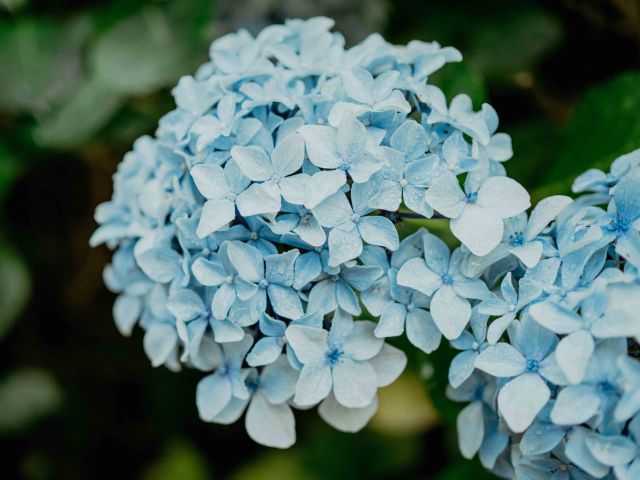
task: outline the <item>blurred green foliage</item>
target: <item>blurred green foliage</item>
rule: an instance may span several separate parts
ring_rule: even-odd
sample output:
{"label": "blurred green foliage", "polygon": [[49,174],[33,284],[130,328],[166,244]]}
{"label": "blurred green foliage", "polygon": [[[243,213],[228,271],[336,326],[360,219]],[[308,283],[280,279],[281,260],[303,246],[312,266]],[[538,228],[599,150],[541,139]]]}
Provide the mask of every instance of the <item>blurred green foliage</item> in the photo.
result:
{"label": "blurred green foliage", "polygon": [[[109,257],[105,250],[90,251],[86,242],[94,226],[91,216],[96,204],[110,197],[111,175],[136,136],[153,132],[159,117],[172,108],[171,86],[206,60],[210,40],[241,25],[252,29],[300,13],[333,15],[348,39],[357,38],[385,19],[384,33],[391,41],[434,40],[460,48],[466,61],[446,67],[431,78],[450,98],[461,91],[470,94],[477,108],[487,100],[500,114],[502,130],[512,135],[515,154],[506,167],[535,197],[567,191],[574,176],[590,167],[604,168],[617,156],[640,146],[640,7],[637,3],[600,0],[577,2],[486,0],[413,1],[409,0],[313,0],[285,1],[179,0],[0,0],[0,332],[0,446],[8,459],[2,471],[9,478],[126,478],[199,480],[203,478],[325,480],[360,478],[446,479],[491,478],[477,462],[461,459],[456,446],[455,419],[460,407],[445,398],[448,365],[455,352],[446,345],[428,357],[408,347],[410,362],[406,379],[381,392],[381,412],[365,431],[355,436],[334,431],[310,412],[299,420],[299,443],[287,452],[272,451],[250,443],[240,424],[229,428],[199,422],[193,400],[198,373],[152,370],[140,348],[140,332],[125,340],[117,334],[111,320],[112,296],[102,288],[101,269]],[[400,226],[403,237],[424,225],[455,246],[445,222],[405,220]]]}

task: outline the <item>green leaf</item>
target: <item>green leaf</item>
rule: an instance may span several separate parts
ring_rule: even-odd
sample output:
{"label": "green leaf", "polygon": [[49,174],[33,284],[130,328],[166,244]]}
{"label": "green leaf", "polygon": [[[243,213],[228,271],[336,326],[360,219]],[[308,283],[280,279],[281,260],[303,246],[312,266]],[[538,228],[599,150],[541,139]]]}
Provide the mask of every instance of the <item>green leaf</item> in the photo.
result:
{"label": "green leaf", "polygon": [[3,144],[0,144],[0,201],[2,200],[16,178],[21,174],[24,169],[24,162],[7,149]]}
{"label": "green leaf", "polygon": [[144,94],[174,84],[180,76],[188,72],[193,67],[194,61],[189,54],[189,48],[182,36],[178,34],[181,30],[173,24],[162,10],[150,7],[139,14],[122,20],[100,37],[90,53],[90,62],[97,78],[112,89],[123,94]]}
{"label": "green leaf", "polygon": [[487,95],[485,82],[482,76],[466,62],[461,62],[447,65],[429,78],[429,82],[441,88],[449,100],[459,93],[467,93],[472,99],[477,109],[486,99]]}
{"label": "green leaf", "polygon": [[493,80],[503,80],[519,72],[531,69],[547,54],[559,44],[562,38],[562,25],[556,17],[546,12],[541,8],[533,5],[522,7],[519,3],[513,6],[502,10],[496,14],[492,11],[490,16],[485,17],[484,21],[476,25],[475,33],[472,42],[466,50],[466,60],[470,62],[485,75]]}
{"label": "green leaf", "polygon": [[188,480],[206,480],[212,478],[205,461],[198,450],[191,444],[183,440],[173,440],[164,451],[161,457],[149,468],[144,477],[145,480],[171,480],[175,479]]}
{"label": "green leaf", "polygon": [[107,123],[125,101],[121,94],[115,92],[101,81],[94,79],[81,86],[73,97],[57,111],[43,119],[35,131],[35,138],[38,143],[46,147],[65,148],[77,146],[87,141]]}
{"label": "green leaf", "polygon": [[26,430],[38,420],[44,416],[52,413],[62,404],[62,393],[59,386],[55,380],[48,372],[38,369],[21,369],[10,373],[0,384],[0,432],[7,433],[13,433]]}
{"label": "green leaf", "polygon": [[619,156],[640,147],[640,70],[624,73],[604,83],[589,89],[578,105],[566,129],[560,150],[548,176],[547,180],[554,183],[554,187],[567,189],[576,176],[589,168],[608,169],[611,162]]}
{"label": "green leaf", "polygon": [[0,7],[1,7],[12,13],[15,13],[26,6],[28,0],[0,0]]}
{"label": "green leaf", "polygon": [[30,278],[27,269],[20,259],[7,249],[0,248],[0,339],[8,333],[15,323],[25,306],[30,294]]}
{"label": "green leaf", "polygon": [[22,20],[11,22],[0,23],[0,100],[0,109],[15,112],[27,112],[37,115],[42,114],[74,92],[78,84],[83,79],[81,50],[89,31],[90,24],[85,17],[63,24],[40,20]]}

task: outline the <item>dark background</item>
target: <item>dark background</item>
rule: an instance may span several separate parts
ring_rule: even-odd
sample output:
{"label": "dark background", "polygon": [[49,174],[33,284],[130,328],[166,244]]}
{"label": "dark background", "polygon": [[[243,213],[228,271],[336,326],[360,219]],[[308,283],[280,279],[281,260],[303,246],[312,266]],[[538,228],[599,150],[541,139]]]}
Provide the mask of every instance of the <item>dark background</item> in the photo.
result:
{"label": "dark background", "polygon": [[100,272],[111,256],[107,248],[89,249],[87,240],[95,227],[92,217],[95,206],[110,197],[112,172],[137,135],[152,133],[159,117],[172,108],[171,85],[206,59],[208,44],[217,36],[243,26],[254,31],[289,17],[322,14],[333,17],[351,45],[373,31],[383,32],[390,41],[404,43],[412,39],[433,40],[459,47],[466,60],[461,64],[450,65],[430,79],[451,96],[459,92],[469,92],[478,108],[484,100],[493,104],[501,118],[501,129],[513,136],[515,155],[506,168],[538,198],[551,193],[566,193],[574,176],[592,166],[606,168],[615,157],[640,146],[640,2],[634,0],[552,1],[547,2],[452,0],[447,1],[323,0],[246,1],[0,0],[0,444],[3,478],[283,479],[420,478],[490,478],[476,462],[463,460],[456,451],[455,416],[459,408],[444,397],[450,350],[446,346],[430,357],[410,351],[410,368],[397,384],[381,391],[381,410],[370,426],[356,436],[338,433],[322,423],[314,412],[298,413],[298,445],[283,453],[255,445],[245,434],[242,423],[229,427],[205,424],[198,420],[194,398],[199,372],[152,369],[142,350],[140,329],[130,339],[119,336],[110,316],[114,296],[104,288]]}

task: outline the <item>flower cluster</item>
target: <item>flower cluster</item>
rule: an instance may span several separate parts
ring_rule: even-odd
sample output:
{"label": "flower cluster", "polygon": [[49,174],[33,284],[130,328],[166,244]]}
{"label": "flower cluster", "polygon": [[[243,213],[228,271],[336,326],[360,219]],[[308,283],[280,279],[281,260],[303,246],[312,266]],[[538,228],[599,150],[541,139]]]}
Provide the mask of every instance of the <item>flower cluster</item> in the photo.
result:
{"label": "flower cluster", "polygon": [[[292,409],[319,406],[319,414],[338,430],[355,431],[363,427],[375,412],[377,389],[393,382],[406,366],[406,355],[383,340],[406,332],[410,342],[427,353],[437,348],[442,336],[456,339],[471,317],[472,304],[491,295],[484,283],[461,270],[462,249],[451,255],[444,244],[423,229],[400,242],[394,222],[406,214],[427,218],[435,214],[451,219],[452,229],[467,250],[481,256],[500,244],[506,220],[526,210],[530,197],[518,183],[506,177],[501,163],[512,156],[509,136],[496,132],[499,119],[487,103],[475,112],[468,96],[459,94],[448,104],[442,91],[426,82],[429,76],[448,62],[462,60],[457,49],[418,41],[395,47],[374,34],[358,45],[345,50],[343,36],[329,31],[334,22],[324,17],[267,27],[255,39],[246,30],[225,36],[212,43],[209,61],[192,76],[183,77],[173,91],[177,108],[161,119],[155,137],[141,137],[117,169],[112,200],[97,207],[96,220],[100,225],[90,242],[115,248],[112,263],[105,269],[105,282],[118,296],[113,308],[117,327],[128,336],[136,324],[145,329],[144,348],[153,365],[177,370],[184,364],[210,373],[197,386],[196,402],[202,420],[220,423],[235,422],[244,412],[247,431],[254,440],[274,447],[287,447],[296,441]],[[363,313],[361,302],[379,322],[353,319]]]}
{"label": "flower cluster", "polygon": [[590,192],[575,200],[560,195],[540,201],[527,219],[526,213],[507,220],[503,240],[483,258],[470,254],[463,258],[461,270],[470,276],[479,275],[495,292],[473,305],[470,324],[452,344],[459,352],[449,368],[449,397],[469,403],[460,413],[457,424],[460,448],[466,458],[478,453],[482,464],[504,478],[533,479],[640,478],[640,363],[637,359],[640,334],[640,149],[615,160],[609,174],[591,169],[574,182],[574,192]]}

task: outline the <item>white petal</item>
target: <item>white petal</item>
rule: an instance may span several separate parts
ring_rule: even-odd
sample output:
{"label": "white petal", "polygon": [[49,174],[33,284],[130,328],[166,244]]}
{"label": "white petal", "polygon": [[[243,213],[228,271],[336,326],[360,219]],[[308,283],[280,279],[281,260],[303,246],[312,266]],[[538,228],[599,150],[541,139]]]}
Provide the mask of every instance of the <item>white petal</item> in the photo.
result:
{"label": "white petal", "polygon": [[457,177],[447,174],[436,179],[425,193],[425,198],[428,204],[434,209],[443,215],[450,218],[456,218],[461,214],[466,204],[466,196],[459,185]]}
{"label": "white petal", "polygon": [[365,407],[373,401],[377,390],[377,375],[375,370],[369,362],[359,362],[343,358],[333,367],[333,391],[338,402],[347,407],[352,408],[356,408]]}
{"label": "white petal", "polygon": [[482,207],[488,209],[500,218],[504,219],[512,217],[524,211],[531,205],[529,194],[519,183],[512,179],[507,177],[493,176],[484,181],[478,192],[477,204]]}
{"label": "white petal", "polygon": [[482,208],[476,204],[468,204],[464,209],[458,218],[452,219],[450,225],[452,233],[475,255],[482,256],[487,254],[493,250],[500,242],[502,238],[504,229],[503,220],[492,211],[487,209]]}
{"label": "white petal", "polygon": [[327,424],[340,431],[354,433],[364,428],[375,413],[377,409],[378,403],[376,398],[367,406],[360,408],[351,408],[345,407],[336,401],[335,396],[331,393],[320,405],[318,411],[320,416]]}
{"label": "white petal", "polygon": [[258,443],[266,446],[278,448],[287,448],[293,445],[296,439],[295,428],[295,419],[290,407],[285,403],[276,405],[270,404],[259,391],[254,396],[249,405],[245,419],[245,424],[247,432],[252,439]]}
{"label": "white petal", "polygon": [[450,340],[458,338],[471,318],[471,307],[468,300],[457,295],[451,285],[443,285],[434,295],[432,299],[430,309],[434,322],[445,337]]}
{"label": "white petal", "polygon": [[531,424],[537,415],[547,403],[550,398],[550,390],[540,376],[534,373],[526,373],[515,378],[506,384],[500,391],[498,395],[498,407],[500,412],[510,429],[515,433],[520,433],[526,430]]}

